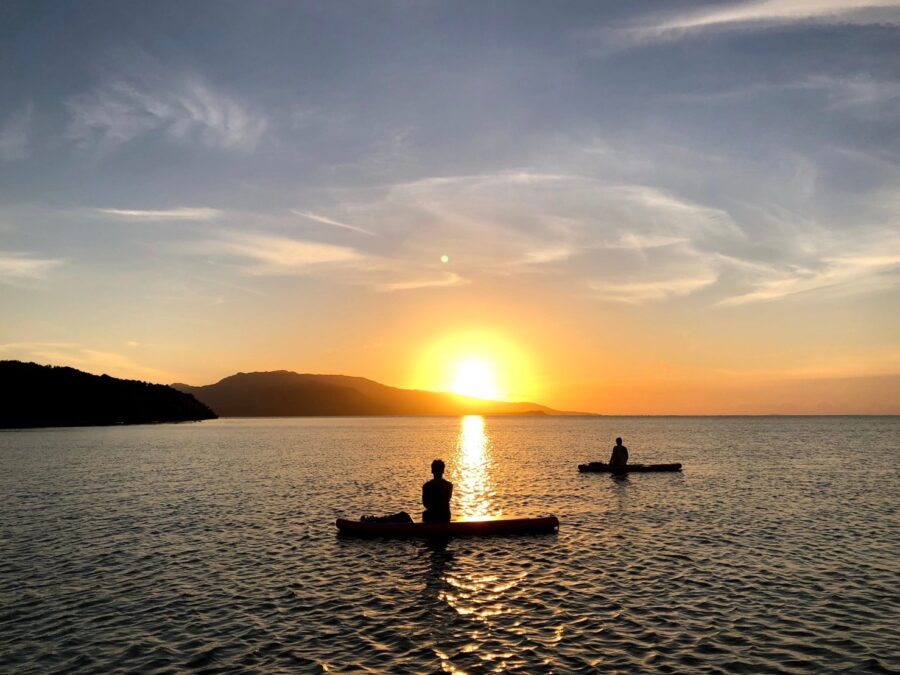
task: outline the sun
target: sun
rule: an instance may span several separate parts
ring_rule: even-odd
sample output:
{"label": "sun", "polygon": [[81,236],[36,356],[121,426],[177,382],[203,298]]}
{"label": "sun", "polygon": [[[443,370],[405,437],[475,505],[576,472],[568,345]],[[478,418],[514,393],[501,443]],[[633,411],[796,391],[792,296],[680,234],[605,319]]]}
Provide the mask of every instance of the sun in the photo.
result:
{"label": "sun", "polygon": [[504,397],[498,386],[493,365],[487,360],[479,358],[466,358],[456,363],[453,370],[453,378],[449,390],[453,393],[474,398],[496,400]]}
{"label": "sun", "polygon": [[410,384],[413,388],[448,392],[474,398],[502,401],[517,400],[532,400],[536,394],[533,364],[521,345],[497,331],[481,329],[470,329],[443,335],[426,342],[418,360],[416,376]]}

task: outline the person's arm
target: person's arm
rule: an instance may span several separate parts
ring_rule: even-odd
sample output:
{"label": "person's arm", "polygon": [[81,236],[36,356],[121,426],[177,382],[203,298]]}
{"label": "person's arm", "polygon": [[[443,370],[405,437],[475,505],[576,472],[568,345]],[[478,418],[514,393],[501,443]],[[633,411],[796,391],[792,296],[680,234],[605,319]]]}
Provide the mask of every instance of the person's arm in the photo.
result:
{"label": "person's arm", "polygon": [[430,509],[429,498],[428,484],[426,482],[422,487],[422,503],[425,508]]}

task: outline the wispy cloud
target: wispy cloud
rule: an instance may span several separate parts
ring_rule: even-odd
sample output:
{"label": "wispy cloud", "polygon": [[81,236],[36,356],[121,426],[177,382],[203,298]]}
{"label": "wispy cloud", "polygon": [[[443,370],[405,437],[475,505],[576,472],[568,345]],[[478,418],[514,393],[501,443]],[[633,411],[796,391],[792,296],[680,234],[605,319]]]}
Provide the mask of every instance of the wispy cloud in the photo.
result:
{"label": "wispy cloud", "polygon": [[38,258],[29,253],[22,252],[0,251],[0,281],[10,283],[33,280],[42,280],[47,278],[51,271],[64,264],[65,260],[57,258]]}
{"label": "wispy cloud", "polygon": [[620,283],[605,281],[590,282],[589,286],[596,296],[602,299],[630,304],[641,304],[646,302],[663,300],[674,297],[686,296],[712,284],[716,281],[716,276],[711,275],[692,278],[676,278],[653,281],[646,281],[627,283]]}
{"label": "wispy cloud", "polygon": [[143,210],[99,208],[95,211],[108,215],[126,219],[145,220],[203,221],[212,220],[221,214],[220,210],[212,208],[194,208],[183,207],[174,209],[156,210]]}
{"label": "wispy cloud", "polygon": [[141,210],[98,208],[97,212],[121,218],[139,220],[167,220],[190,221],[204,221],[211,220],[221,215],[221,211],[213,208],[193,208],[183,207],[179,208],[160,210]]}
{"label": "wispy cloud", "polygon": [[688,31],[700,29],[736,27],[757,24],[774,24],[804,21],[816,21],[832,23],[857,24],[878,23],[900,25],[900,13],[896,12],[900,5],[897,0],[757,0],[749,2],[718,4],[696,11],[687,12],[631,29],[629,33],[636,38],[673,37]]}
{"label": "wispy cloud", "polygon": [[[181,253],[202,256],[250,276],[314,275],[383,292],[452,287],[489,281],[499,276],[545,274],[569,279],[573,287],[589,288],[593,297],[614,302],[641,304],[684,298],[704,290],[709,302],[728,307],[775,299],[825,286],[857,291],[885,287],[897,282],[892,270],[897,253],[883,227],[866,234],[867,245],[854,245],[811,217],[773,206],[768,212],[752,211],[753,222],[739,221],[726,209],[693,201],[672,191],[645,184],[618,184],[580,175],[513,171],[492,174],[432,177],[393,185],[377,193],[366,190],[340,204],[337,212],[350,216],[340,220],[312,211],[293,209],[291,214],[328,226],[319,235],[327,237],[333,228],[367,234],[354,247],[284,235],[293,222],[283,214],[258,230],[222,229],[198,241],[171,245]],[[210,220],[218,210],[180,208],[164,210],[103,209],[106,216],[139,219],[159,218]],[[355,226],[364,214],[372,230]]]}
{"label": "wispy cloud", "polygon": [[433,177],[393,185],[379,201],[361,206],[379,226],[385,237],[400,242],[394,254],[408,261],[435,260],[447,253],[467,275],[509,274],[519,268],[535,268],[565,261],[577,251],[575,230],[580,223],[565,213],[547,209],[544,199],[547,192],[565,193],[572,177],[523,171],[511,171],[484,175]]}
{"label": "wispy cloud", "polygon": [[826,95],[831,109],[861,111],[870,114],[874,111],[884,111],[892,117],[900,116],[900,82],[887,80],[878,80],[866,75],[857,75],[851,77],[841,78],[818,76],[811,77],[798,85],[801,88],[824,91]]}
{"label": "wispy cloud", "polygon": [[667,95],[664,100],[673,102],[714,103],[730,104],[756,100],[763,96],[802,92],[818,93],[824,97],[826,109],[833,112],[844,111],[869,117],[876,113],[886,117],[900,117],[900,82],[886,79],[877,79],[869,75],[858,74],[844,77],[817,75],[780,81],[770,78],[766,81],[735,85],[730,83],[723,88]]}
{"label": "wispy cloud", "polygon": [[[715,281],[715,268],[703,258],[725,243],[745,240],[743,231],[726,211],[690,201],[651,186],[613,184],[580,175],[515,170],[488,174],[432,177],[392,185],[375,199],[342,204],[343,212],[362,213],[377,226],[379,241],[358,271],[361,278],[379,292],[455,285],[517,274],[553,273],[581,278],[581,270],[600,268],[611,277],[605,293],[634,303],[685,295]],[[616,269],[627,256],[629,284],[643,282],[641,274],[669,279],[694,278],[703,274],[703,283],[654,282],[626,287]],[[450,267],[441,271],[438,261],[447,254]]]}
{"label": "wispy cloud", "polygon": [[245,273],[256,275],[283,275],[306,274],[313,267],[362,261],[364,256],[355,249],[316,242],[295,239],[258,232],[224,231],[216,238],[179,245],[177,250],[183,253],[236,260]]}
{"label": "wispy cloud", "polygon": [[302,211],[295,208],[290,211],[294,214],[315,222],[353,231],[370,236],[377,236],[373,232],[361,227],[345,223],[317,214],[307,211]]}
{"label": "wispy cloud", "polygon": [[17,113],[8,118],[0,127],[0,160],[9,161],[26,158],[30,155],[32,117],[33,113],[33,106],[30,102]]}
{"label": "wispy cloud", "polygon": [[628,208],[638,208],[641,212],[637,220],[654,229],[652,236],[637,235],[633,232],[625,232],[624,240],[628,240],[629,235],[637,236],[631,241],[658,242],[669,239],[666,244],[671,244],[672,232],[677,233],[676,238],[687,236],[694,237],[702,235],[723,236],[742,238],[745,234],[727,211],[693,202],[652,186],[644,185],[611,186],[605,191]]}
{"label": "wispy cloud", "polygon": [[93,90],[70,99],[68,105],[71,117],[67,135],[81,144],[97,143],[106,147],[114,147],[151,133],[158,133],[174,142],[197,143],[209,147],[230,150],[251,150],[256,147],[268,127],[267,118],[239,100],[215,88],[199,77],[183,77],[172,80],[161,77],[112,79]]}
{"label": "wispy cloud", "polygon": [[438,277],[430,278],[421,278],[395,282],[383,283],[376,283],[373,288],[380,292],[389,292],[404,291],[427,288],[456,286],[467,283],[467,281],[455,273],[448,272]]}
{"label": "wispy cloud", "polygon": [[538,265],[564,261],[570,258],[577,253],[577,249],[571,246],[551,244],[543,247],[524,251],[521,262],[527,265]]}
{"label": "wispy cloud", "polygon": [[802,293],[824,289],[840,289],[844,292],[852,292],[854,285],[859,284],[862,290],[870,290],[895,287],[900,279],[890,276],[879,279],[882,274],[900,270],[900,253],[887,255],[848,255],[823,259],[821,268],[795,267],[786,270],[772,269],[767,277],[760,280],[752,291],[722,300],[717,304],[724,306],[734,306],[763,301],[775,300]]}
{"label": "wispy cloud", "polygon": [[376,138],[370,144],[368,148],[352,161],[341,165],[341,169],[357,169],[373,175],[396,171],[398,167],[410,166],[416,154],[414,140],[417,131],[415,127],[405,127],[398,129],[392,129],[389,125],[385,128],[380,129]]}
{"label": "wispy cloud", "polygon": [[[742,255],[732,256],[720,253],[716,255],[717,266],[733,283],[729,285],[729,295],[717,301],[719,306],[736,306],[765,301],[772,301],[814,291],[832,297],[879,291],[900,286],[900,240],[894,224],[898,211],[895,205],[896,193],[876,191],[852,207],[858,222],[852,232],[828,226],[814,219],[792,218],[789,212],[775,214],[777,227],[767,234],[767,246],[758,250],[751,248]],[[771,256],[770,250],[778,250],[778,257]]]}
{"label": "wispy cloud", "polygon": [[658,234],[644,234],[629,232],[621,234],[617,241],[603,244],[603,247],[612,249],[635,250],[640,250],[665,247],[688,243],[690,240],[683,236],[669,236]]}

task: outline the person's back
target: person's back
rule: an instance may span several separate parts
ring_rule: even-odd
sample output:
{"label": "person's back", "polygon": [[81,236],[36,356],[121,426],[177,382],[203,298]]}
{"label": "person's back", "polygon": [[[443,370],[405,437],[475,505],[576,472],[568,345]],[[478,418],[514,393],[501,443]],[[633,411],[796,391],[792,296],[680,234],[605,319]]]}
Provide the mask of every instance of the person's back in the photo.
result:
{"label": "person's back", "polygon": [[443,460],[433,460],[431,467],[433,478],[425,483],[422,488],[422,502],[425,509],[422,515],[423,522],[430,522],[434,523],[449,522],[451,518],[450,509],[450,501],[452,496],[453,484],[442,478],[445,466]]}
{"label": "person's back", "polygon": [[616,444],[612,451],[609,463],[610,469],[614,471],[623,471],[626,467],[628,460],[628,450],[622,443],[622,438],[616,438]]}

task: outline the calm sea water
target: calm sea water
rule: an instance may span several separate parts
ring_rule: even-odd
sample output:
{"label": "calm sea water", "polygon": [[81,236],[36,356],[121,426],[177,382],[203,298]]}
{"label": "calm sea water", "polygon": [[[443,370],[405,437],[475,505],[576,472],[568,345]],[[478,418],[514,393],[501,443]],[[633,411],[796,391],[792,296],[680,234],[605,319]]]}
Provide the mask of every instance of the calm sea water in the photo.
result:
{"label": "calm sea water", "polygon": [[[900,418],[525,418],[221,420],[197,424],[0,432],[0,670],[7,672],[109,671],[395,672],[900,672]],[[559,534],[454,540],[443,547],[415,541],[360,541],[335,536],[334,517],[406,510],[418,517],[420,487],[435,456],[447,460],[456,514],[559,515]],[[636,474],[625,480],[576,472],[579,461],[606,459],[616,435],[623,435],[634,462],[684,462],[684,474]]]}

